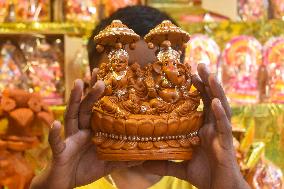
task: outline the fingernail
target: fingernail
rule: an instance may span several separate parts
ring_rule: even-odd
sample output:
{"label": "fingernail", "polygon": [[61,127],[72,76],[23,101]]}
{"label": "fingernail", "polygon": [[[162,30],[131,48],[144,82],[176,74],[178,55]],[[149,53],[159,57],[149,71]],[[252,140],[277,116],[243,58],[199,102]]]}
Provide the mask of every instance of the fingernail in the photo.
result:
{"label": "fingernail", "polygon": [[219,84],[219,81],[216,74],[215,73],[211,73],[210,76],[209,76],[211,81],[215,81],[214,82]]}
{"label": "fingernail", "polygon": [[102,80],[98,80],[93,87],[94,88],[98,87],[100,85],[104,85],[104,82]]}
{"label": "fingernail", "polygon": [[75,86],[77,86],[79,81],[78,80],[80,79],[76,79],[73,84],[73,88],[75,88]]}
{"label": "fingernail", "polygon": [[220,80],[219,79],[217,74],[213,74],[215,75],[214,79],[215,78],[216,83],[221,84]]}
{"label": "fingernail", "polygon": [[204,67],[204,70],[205,68],[207,72],[208,71],[208,67],[205,63],[200,63],[200,65]]}
{"label": "fingernail", "polygon": [[83,83],[81,79],[77,79],[74,81],[73,88],[78,87],[83,88]]}
{"label": "fingernail", "polygon": [[94,75],[98,70],[98,68],[94,68],[92,71],[92,75]]}
{"label": "fingernail", "polygon": [[51,129],[57,126],[58,125],[60,125],[60,122],[57,120],[55,120],[51,125]]}
{"label": "fingernail", "polygon": [[213,102],[216,106],[221,107],[221,103],[219,99],[218,98],[214,98],[212,102],[212,104]]}

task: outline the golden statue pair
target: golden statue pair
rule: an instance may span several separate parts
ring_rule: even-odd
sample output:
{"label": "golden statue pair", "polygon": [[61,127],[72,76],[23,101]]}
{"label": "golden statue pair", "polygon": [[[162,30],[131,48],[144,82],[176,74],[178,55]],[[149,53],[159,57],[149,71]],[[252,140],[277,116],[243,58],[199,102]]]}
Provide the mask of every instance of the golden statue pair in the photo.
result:
{"label": "golden statue pair", "polygon": [[101,64],[97,75],[98,79],[103,80],[106,86],[103,97],[95,104],[93,109],[92,126],[94,133],[93,141],[97,145],[98,157],[105,160],[116,160],[120,161],[139,160],[156,160],[169,159],[174,160],[191,159],[192,153],[192,146],[197,145],[200,143],[197,133],[203,122],[203,112],[198,110],[200,103],[200,96],[199,92],[192,89],[190,66],[180,62],[181,49],[183,48],[190,38],[189,34],[173,24],[169,21],[164,21],[152,30],[145,36],[144,40],[148,43],[148,47],[152,49],[156,46],[159,51],[157,55],[157,60],[143,68],[137,63],[130,65],[128,63],[129,56],[124,47],[129,44],[129,49],[135,49],[135,43],[141,38],[135,32],[117,20],[115,20],[94,38],[98,52],[102,52],[109,48],[109,62]]}

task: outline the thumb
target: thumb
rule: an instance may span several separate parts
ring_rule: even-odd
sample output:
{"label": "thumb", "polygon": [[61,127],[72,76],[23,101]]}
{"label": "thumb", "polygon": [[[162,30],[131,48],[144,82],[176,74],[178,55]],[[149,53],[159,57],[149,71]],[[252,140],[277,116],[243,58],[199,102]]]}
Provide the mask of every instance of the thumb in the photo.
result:
{"label": "thumb", "polygon": [[[210,182],[210,170],[207,157],[203,155],[205,155],[202,149],[199,148],[194,151],[194,155],[190,161],[175,162],[171,161],[147,161],[143,163],[143,168],[150,173],[162,176],[171,176],[190,182],[190,183],[198,188],[210,188],[209,184]],[[204,181],[208,181],[209,182],[204,182]]]}
{"label": "thumb", "polygon": [[98,68],[94,68],[91,75],[90,88],[92,88],[95,84],[97,81],[97,74],[99,70]]}
{"label": "thumb", "polygon": [[58,121],[54,121],[49,131],[49,134],[48,139],[53,155],[53,157],[55,157],[62,153],[64,150],[66,145],[65,144],[62,139],[60,135],[61,127],[61,123]]}

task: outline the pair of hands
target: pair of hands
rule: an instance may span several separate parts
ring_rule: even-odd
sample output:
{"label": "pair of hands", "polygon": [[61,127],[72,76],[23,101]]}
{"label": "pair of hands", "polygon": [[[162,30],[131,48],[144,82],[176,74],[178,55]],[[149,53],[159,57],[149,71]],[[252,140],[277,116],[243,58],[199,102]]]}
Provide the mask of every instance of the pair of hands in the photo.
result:
{"label": "pair of hands", "polygon": [[205,123],[199,132],[201,140],[201,145],[195,149],[192,160],[178,163],[167,161],[147,161],[141,164],[141,162],[111,162],[99,160],[96,155],[96,150],[91,141],[92,134],[90,128],[90,123],[93,103],[97,101],[104,92],[105,87],[103,81],[96,81],[96,76],[98,69],[93,71],[91,82],[92,87],[87,95],[82,100],[83,90],[83,83],[80,79],[75,81],[70,97],[65,116],[65,139],[64,142],[60,136],[61,124],[57,121],[54,122],[49,134],[49,141],[53,155],[52,161],[48,168],[40,175],[35,177],[31,185],[31,189],[44,188],[57,188],[66,189],[89,184],[95,181],[117,169],[135,166],[142,166],[147,172],[163,176],[173,176],[187,181],[201,189],[218,188],[216,189],[231,188],[249,188],[242,176],[239,169],[235,156],[232,138],[232,133],[230,121],[231,115],[230,108],[223,90],[221,86],[214,75],[210,74],[203,63],[198,66],[198,76],[194,76],[193,81],[194,86],[201,92],[205,110]]}

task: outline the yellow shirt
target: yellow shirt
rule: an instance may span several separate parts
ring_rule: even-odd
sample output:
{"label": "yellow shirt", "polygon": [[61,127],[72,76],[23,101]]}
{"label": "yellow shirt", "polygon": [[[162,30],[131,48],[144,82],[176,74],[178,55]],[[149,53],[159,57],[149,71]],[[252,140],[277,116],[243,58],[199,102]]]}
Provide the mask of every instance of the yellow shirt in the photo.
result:
{"label": "yellow shirt", "polygon": [[[188,182],[178,179],[174,177],[165,176],[158,182],[149,188],[147,189],[193,189],[196,187],[191,186]],[[101,178],[101,179],[93,183],[82,187],[76,188],[77,189],[118,189],[116,188],[104,178]]]}

